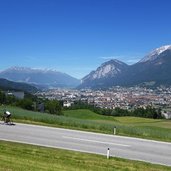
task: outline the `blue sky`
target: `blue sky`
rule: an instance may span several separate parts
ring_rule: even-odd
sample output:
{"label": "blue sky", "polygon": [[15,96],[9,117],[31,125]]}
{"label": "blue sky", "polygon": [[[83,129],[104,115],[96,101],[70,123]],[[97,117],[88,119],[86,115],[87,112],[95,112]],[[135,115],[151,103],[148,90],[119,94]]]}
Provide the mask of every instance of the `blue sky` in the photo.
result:
{"label": "blue sky", "polygon": [[68,74],[77,78],[81,78],[86,75],[91,71],[95,69],[104,62],[111,59],[117,59],[129,64],[135,63],[145,55],[152,50],[163,45],[171,44],[171,14],[170,10],[171,4],[171,0],[0,0],[0,70],[13,66],[22,66],[26,67],[55,69]]}

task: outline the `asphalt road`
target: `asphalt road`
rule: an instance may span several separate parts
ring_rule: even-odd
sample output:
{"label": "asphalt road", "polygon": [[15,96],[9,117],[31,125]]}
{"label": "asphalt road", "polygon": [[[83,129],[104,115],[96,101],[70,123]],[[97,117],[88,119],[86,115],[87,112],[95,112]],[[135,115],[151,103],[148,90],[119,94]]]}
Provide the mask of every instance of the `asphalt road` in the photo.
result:
{"label": "asphalt road", "polygon": [[138,160],[145,161],[152,163],[157,163],[159,164],[171,166],[171,143],[160,142],[141,139],[135,138],[124,137],[113,135],[109,135],[79,131],[65,129],[46,127],[42,126],[38,126],[23,124],[18,124],[18,123],[14,126],[5,125],[0,122],[0,140],[4,140],[17,142],[37,145],[49,147],[59,148],[72,150],[84,152],[100,154],[105,155],[107,154],[107,149],[110,148],[110,155],[128,159]]}

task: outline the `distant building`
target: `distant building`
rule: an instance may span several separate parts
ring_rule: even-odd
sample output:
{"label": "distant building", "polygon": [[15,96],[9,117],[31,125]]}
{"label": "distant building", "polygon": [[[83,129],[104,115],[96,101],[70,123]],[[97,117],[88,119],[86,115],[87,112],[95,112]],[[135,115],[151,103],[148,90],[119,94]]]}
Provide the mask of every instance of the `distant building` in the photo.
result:
{"label": "distant building", "polygon": [[162,116],[163,116],[167,119],[171,119],[171,112],[162,111]]}
{"label": "distant building", "polygon": [[12,92],[7,92],[6,95],[9,96],[11,96],[9,95],[13,96],[18,99],[24,99],[24,92],[20,91],[21,92],[17,91],[10,91]]}
{"label": "distant building", "polygon": [[69,101],[63,103],[63,107],[71,107],[71,102],[67,102]]}

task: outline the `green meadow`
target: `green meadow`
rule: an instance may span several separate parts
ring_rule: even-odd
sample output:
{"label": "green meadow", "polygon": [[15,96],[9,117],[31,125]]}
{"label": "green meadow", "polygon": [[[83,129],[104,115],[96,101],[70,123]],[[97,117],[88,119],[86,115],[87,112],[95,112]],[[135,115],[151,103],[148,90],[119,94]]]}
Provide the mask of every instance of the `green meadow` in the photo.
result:
{"label": "green meadow", "polygon": [[[117,135],[121,135],[128,136],[144,138],[171,142],[171,120],[159,119],[153,119],[134,117],[117,117],[100,115],[86,109],[73,110],[69,110],[63,111],[64,115],[63,116],[51,115],[51,114],[35,112],[22,109],[15,107],[8,106],[7,108],[13,115],[13,121],[16,122],[28,123],[58,127],[81,130],[97,132],[110,134],[114,134],[113,133],[114,126],[116,129]],[[0,111],[4,111],[2,107],[0,107]]]}
{"label": "green meadow", "polygon": [[154,164],[150,164],[145,162],[135,161],[117,158],[111,157],[113,158],[108,159],[104,156],[93,154],[84,153],[65,150],[49,148],[37,146],[23,144],[1,141],[0,142],[0,171],[57,171],[112,171],[171,171],[171,167],[163,166]]}

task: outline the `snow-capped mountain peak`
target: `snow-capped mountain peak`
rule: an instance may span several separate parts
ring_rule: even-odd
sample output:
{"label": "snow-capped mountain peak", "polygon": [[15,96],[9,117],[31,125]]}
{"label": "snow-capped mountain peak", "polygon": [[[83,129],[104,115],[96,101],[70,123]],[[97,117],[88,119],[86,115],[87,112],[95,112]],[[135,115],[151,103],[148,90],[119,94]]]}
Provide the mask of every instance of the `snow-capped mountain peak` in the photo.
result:
{"label": "snow-capped mountain peak", "polygon": [[16,71],[23,71],[30,70],[30,68],[28,67],[23,67],[13,66],[5,70],[11,71],[9,70]]}
{"label": "snow-capped mountain peak", "polygon": [[11,73],[16,72],[31,73],[58,73],[60,72],[54,69],[42,68],[33,68],[25,67],[13,66],[5,70],[1,71],[0,72],[0,73],[9,72],[13,72]]}
{"label": "snow-capped mountain peak", "polygon": [[167,45],[163,46],[159,48],[158,48],[155,50],[159,53],[157,54],[160,54],[164,51],[170,48],[171,48],[171,45]]}
{"label": "snow-capped mountain peak", "polygon": [[169,49],[171,49],[171,45],[166,45],[155,49],[147,55],[141,60],[140,59],[139,63],[143,63],[149,61],[155,61],[153,60],[157,59],[158,56],[165,51]]}

